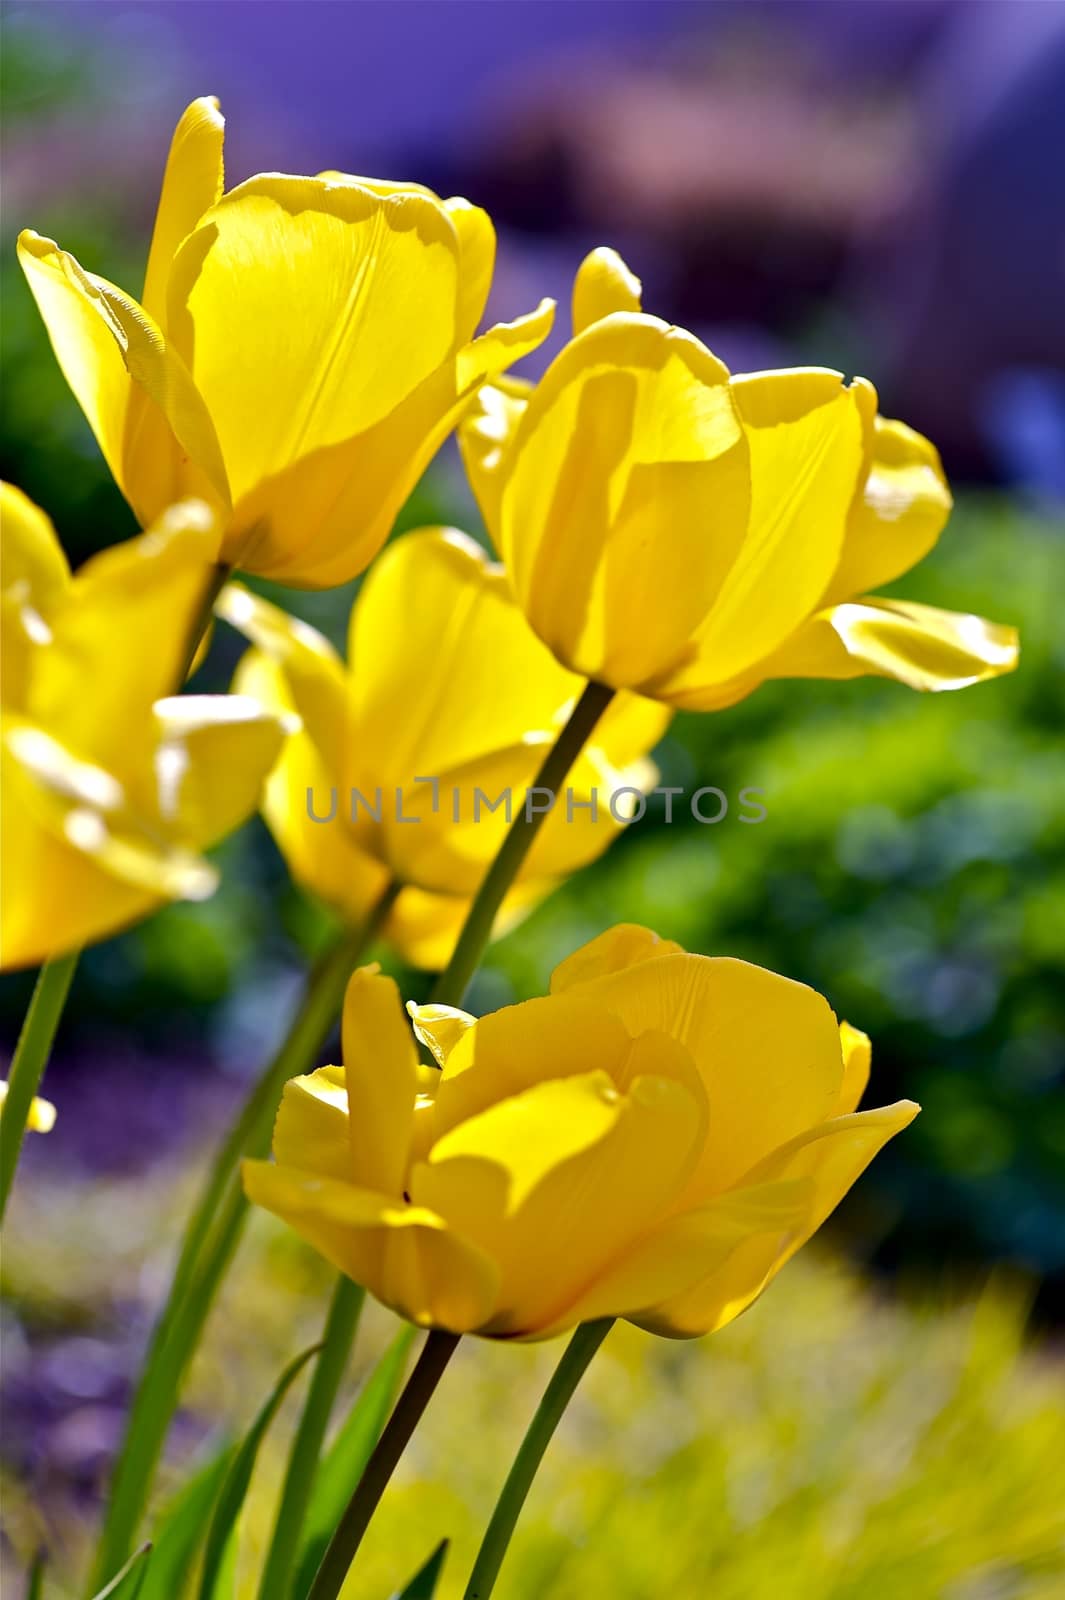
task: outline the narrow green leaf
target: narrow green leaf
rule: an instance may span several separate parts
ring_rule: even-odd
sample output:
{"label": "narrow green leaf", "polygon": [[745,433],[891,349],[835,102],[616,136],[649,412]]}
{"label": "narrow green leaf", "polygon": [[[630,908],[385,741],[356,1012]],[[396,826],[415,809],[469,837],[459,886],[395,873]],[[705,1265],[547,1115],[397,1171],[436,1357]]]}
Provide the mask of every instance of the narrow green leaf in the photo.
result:
{"label": "narrow green leaf", "polygon": [[139,1600],[177,1600],[186,1586],[211,1517],[211,1512],[230,1467],[234,1453],[233,1447],[228,1445],[215,1453],[204,1466],[189,1480],[159,1519]]}
{"label": "narrow green leaf", "polygon": [[220,1286],[239,1243],[248,1208],[238,1172],[241,1155],[268,1153],[273,1116],[285,1080],[310,1070],[341,1006],[345,984],[386,905],[386,895],[362,932],[342,934],[320,960],[308,981],[305,997],[276,1056],[252,1090],[213,1161],[204,1189],[186,1228],[171,1286],[149,1343],[114,1470],[89,1594],[126,1558],[138,1530],[186,1373]]}
{"label": "narrow green leaf", "polygon": [[281,1493],[275,1513],[273,1532],[260,1578],[257,1600],[276,1600],[290,1593],[314,1479],[336,1398],[349,1361],[365,1296],[365,1290],[341,1273],[336,1282],[323,1333],[322,1344],[290,1451]]}
{"label": "narrow green leaf", "polygon": [[449,1541],[444,1538],[403,1589],[394,1596],[392,1600],[433,1600],[449,1546]]}
{"label": "narrow green leaf", "polygon": [[43,1582],[45,1566],[45,1555],[43,1551],[39,1551],[34,1557],[29,1572],[25,1600],[41,1600],[43,1589]]}
{"label": "narrow green leaf", "polygon": [[[147,1568],[147,1558],[152,1550],[151,1542],[146,1542],[135,1550],[119,1571],[102,1590],[100,1590],[93,1600],[107,1600],[109,1596],[116,1599],[124,1590],[129,1600],[133,1600],[140,1591]],[[34,1600],[37,1591],[32,1589],[26,1600]],[[134,1574],[136,1568],[134,1581],[126,1588],[126,1580]]]}
{"label": "narrow green leaf", "polygon": [[297,1567],[296,1595],[306,1595],[334,1529],[364,1469],[393,1406],[417,1329],[406,1324],[378,1361],[331,1444],[318,1463],[305,1522],[305,1532]]}
{"label": "narrow green leaf", "polygon": [[300,1354],[285,1368],[234,1456],[216,1501],[206,1544],[199,1592],[200,1600],[210,1600],[215,1593],[228,1541],[233,1531],[247,1492],[261,1443],[287,1391],[305,1364],[322,1346],[318,1343]]}

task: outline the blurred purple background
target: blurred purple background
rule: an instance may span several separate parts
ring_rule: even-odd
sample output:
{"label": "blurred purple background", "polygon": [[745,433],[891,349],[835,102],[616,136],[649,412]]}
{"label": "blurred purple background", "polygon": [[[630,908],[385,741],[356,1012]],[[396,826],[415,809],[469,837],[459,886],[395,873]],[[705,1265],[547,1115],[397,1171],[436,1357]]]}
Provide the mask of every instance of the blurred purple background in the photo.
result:
{"label": "blurred purple background", "polygon": [[154,203],[161,151],[180,107],[197,93],[219,94],[227,117],[230,181],[260,170],[344,169],[420,179],[488,205],[501,226],[501,263],[494,310],[513,313],[548,291],[564,299],[580,252],[599,241],[618,244],[645,280],[647,308],[696,328],[735,369],[805,358],[876,374],[885,406],[935,436],[953,476],[1001,477],[1050,496],[1065,494],[1065,12],[1060,0],[607,0],[98,0],[7,6],[7,28],[39,24],[42,9],[73,51],[91,50],[112,60],[113,98],[89,135],[77,111],[68,130],[53,116],[38,139],[8,138],[8,224],[39,215],[47,187],[67,191],[108,171],[146,225]]}

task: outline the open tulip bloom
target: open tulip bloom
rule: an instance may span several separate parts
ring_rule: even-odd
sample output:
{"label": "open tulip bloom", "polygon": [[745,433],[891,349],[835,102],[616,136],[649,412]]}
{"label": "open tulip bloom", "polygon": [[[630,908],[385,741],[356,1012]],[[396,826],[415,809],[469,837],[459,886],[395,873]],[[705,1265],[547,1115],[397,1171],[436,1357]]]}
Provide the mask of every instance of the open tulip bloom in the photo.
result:
{"label": "open tulip bloom", "polygon": [[245,696],[177,695],[189,633],[218,543],[212,517],[202,502],[176,505],[149,532],[97,555],[72,576],[49,518],[20,492],[4,484],[0,501],[3,540],[2,859],[3,892],[0,955],[4,968],[36,964],[111,934],[172,898],[204,898],[216,887],[217,870],[200,854],[252,814],[284,735],[279,717]]}
{"label": "open tulip bloom", "polygon": [[817,367],[734,376],[691,334],[640,311],[640,285],[613,251],[601,249],[582,263],[573,292],[573,337],[535,387],[516,379],[486,385],[459,430],[469,477],[518,599],[535,631],[570,669],[607,686],[634,690],[682,709],[713,710],[735,703],[772,678],[886,676],[923,690],[955,689],[1013,669],[1017,656],[1016,631],[1004,625],[870,593],[908,570],[933,546],[950,510],[950,496],[934,446],[903,424],[878,417],[876,392],[868,382]]}
{"label": "open tulip bloom", "polygon": [[[443,966],[475,893],[583,685],[537,639],[511,596],[504,572],[473,541],[455,530],[435,528],[404,535],[383,552],[363,584],[351,616],[348,666],[316,630],[232,583],[223,591],[215,610],[255,642],[235,675],[234,689],[299,720],[264,791],[264,815],[295,879],[357,927],[392,883],[402,885],[383,930],[408,960],[426,969]],[[501,914],[505,926],[568,875],[600,854],[623,825],[625,801],[654,786],[658,773],[647,757],[670,721],[668,709],[628,694],[614,699],[552,808]]]}
{"label": "open tulip bloom", "polygon": [[593,941],[556,968],[549,995],[476,1019],[446,1007],[413,1008],[415,1027],[441,1064],[439,1073],[421,1066],[394,982],[365,967],[350,980],[343,1018],[343,1063],[288,1083],[273,1136],[275,1163],[246,1162],[245,1184],[250,1197],[288,1222],[328,1259],[392,1308],[420,1325],[507,1339],[541,1339],[593,1318],[624,1317],[656,1333],[687,1338],[719,1329],[741,1313],[822,1223],[881,1147],[918,1113],[910,1100],[874,1111],[856,1112],[869,1073],[870,1043],[811,989],[744,962],[695,956],[641,928],[621,925]]}
{"label": "open tulip bloom", "polygon": [[223,193],[223,121],[215,99],[193,101],[177,126],[163,182],[141,302],[80,264],[54,242],[28,230],[19,239],[19,257],[68,382],[91,425],[112,473],[144,527],[181,496],[194,494],[213,506],[224,530],[220,561],[297,586],[328,587],[361,572],[383,543],[399,508],[481,384],[538,345],[550,330],[553,304],[476,336],[494,270],[495,233],[486,212],[459,198],[442,200],[421,185],[382,182],[329,171],[314,177],[261,174]]}

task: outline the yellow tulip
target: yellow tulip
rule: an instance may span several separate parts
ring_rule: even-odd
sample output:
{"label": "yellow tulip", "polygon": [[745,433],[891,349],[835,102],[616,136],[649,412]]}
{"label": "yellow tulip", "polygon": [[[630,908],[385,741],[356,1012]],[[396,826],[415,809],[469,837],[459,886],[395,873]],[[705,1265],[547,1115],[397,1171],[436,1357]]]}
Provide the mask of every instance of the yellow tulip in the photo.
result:
{"label": "yellow tulip", "polygon": [[[435,967],[445,963],[474,893],[504,839],[509,815],[515,814],[583,685],[540,644],[511,597],[504,573],[472,540],[455,530],[432,528],[405,535],[382,553],[362,586],[351,617],[348,665],[318,632],[233,583],[224,590],[215,610],[252,640],[233,688],[300,720],[265,788],[264,815],[295,879],[357,926],[392,881],[402,884],[384,933],[416,966]],[[520,879],[502,909],[505,926],[567,875],[602,852],[623,824],[610,809],[623,819],[635,793],[650,789],[658,774],[645,755],[664,733],[671,713],[651,702],[624,695],[614,702],[543,826]]]}
{"label": "yellow tulip", "polygon": [[347,581],[365,567],[386,538],[396,513],[479,385],[539,344],[551,326],[553,305],[475,337],[493,273],[495,234],[487,214],[459,198],[444,200],[416,184],[389,184],[330,172],[312,178],[261,174],[223,193],[223,120],[213,97],[190,104],[174,134],[157,214],[141,302],[82,266],[53,241],[26,230],[19,239],[19,256],[63,370],[116,479],[143,527],[179,498],[193,493],[212,504],[224,529],[222,561],[296,586],[323,587]]}
{"label": "yellow tulip", "polygon": [[[53,1103],[41,1097],[35,1096],[32,1100],[26,1126],[29,1131],[44,1133],[51,1132],[56,1120],[56,1109]],[[8,1086],[6,1080],[0,1080],[0,1109],[1,1111],[7,1098]]]}
{"label": "yellow tulip", "polygon": [[682,708],[709,710],[732,704],[770,678],[888,676],[919,689],[954,689],[1010,670],[1018,659],[1015,630],[972,616],[879,597],[868,592],[904,573],[933,547],[952,503],[935,448],[906,425],[877,416],[877,396],[870,383],[818,367],[733,376],[694,336],[640,311],[640,285],[612,250],[592,252],[579,269],[573,296],[573,337],[535,388],[515,379],[487,385],[459,431],[469,477],[520,602],[538,636],[573,670],[610,686],[629,688]]}
{"label": "yellow tulip", "polygon": [[694,956],[643,928],[621,925],[593,941],[556,968],[549,995],[476,1019],[446,1007],[411,1007],[417,1032],[438,1057],[440,1072],[421,1066],[395,984],[370,967],[354,973],[344,1005],[342,1067],[327,1067],[287,1084],[274,1134],[274,1162],[245,1162],[244,1181],[250,1198],[285,1220],[333,1264],[415,1323],[500,1338],[543,1339],[581,1322],[620,1315],[660,1335],[684,1337],[715,1331],[740,1314],[827,1217],[880,1148],[918,1113],[909,1100],[876,1111],[856,1112],[869,1072],[870,1044],[813,990],[742,961]]}
{"label": "yellow tulip", "polygon": [[3,543],[2,608],[3,639],[2,768],[3,813],[0,850],[3,884],[0,960],[5,968],[39,963],[115,932],[171,898],[203,898],[215,888],[217,871],[199,854],[255,810],[263,780],[279,751],[283,733],[277,717],[245,697],[170,694],[180,680],[191,623],[201,603],[206,574],[217,553],[217,535],[208,507],[192,501],[173,507],[144,535],[104,551],[72,577],[49,518],[20,492],[5,484],[0,492]]}

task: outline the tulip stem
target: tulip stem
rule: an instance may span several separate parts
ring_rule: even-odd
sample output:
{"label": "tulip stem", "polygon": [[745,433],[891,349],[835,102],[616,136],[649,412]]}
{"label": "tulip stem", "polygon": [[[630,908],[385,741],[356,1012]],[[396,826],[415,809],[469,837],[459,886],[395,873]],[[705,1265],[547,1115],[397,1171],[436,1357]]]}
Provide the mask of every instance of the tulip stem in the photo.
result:
{"label": "tulip stem", "polygon": [[40,970],[11,1064],[6,1096],[0,1115],[0,1221],[4,1214],[33,1101],[41,1082],[78,959],[77,951],[46,962]]}
{"label": "tulip stem", "polygon": [[122,1563],[132,1542],[178,1399],[182,1379],[197,1345],[224,1272],[239,1241],[248,1207],[236,1166],[243,1155],[267,1155],[276,1103],[286,1081],[310,1069],[338,1014],[350,973],[379,929],[399,890],[390,884],[361,929],[342,933],[321,957],[307,980],[303,1002],[273,1060],[252,1088],[213,1161],[196,1206],[187,1223],[166,1302],[153,1328],[116,1465],[90,1594]]}
{"label": "tulip stem", "polygon": [[[506,894],[514,882],[550,809],[530,813],[527,805],[521,806],[473,901],[446,969],[441,973],[430,997],[433,1003],[459,1005],[488,944],[495,919]],[[613,688],[589,680],[531,786],[556,795],[614,694]]]}
{"label": "tulip stem", "polygon": [[574,1332],[541,1400],[505,1482],[483,1539],[463,1600],[486,1600],[492,1591],[516,1525],[543,1455],[582,1376],[613,1325],[614,1319],[609,1317],[581,1324]]}
{"label": "tulip stem", "polygon": [[186,645],[178,680],[178,690],[182,687],[191,673],[201,645],[206,637],[212,620],[215,601],[234,570],[230,564],[219,563],[212,566],[200,605],[190,624]]}
{"label": "tulip stem", "polygon": [[436,1329],[429,1332],[413,1371],[384,1429],[349,1502],[333,1534],[305,1600],[335,1600],[340,1594],[355,1554],[393,1472],[441,1377],[459,1342],[459,1335]]}

